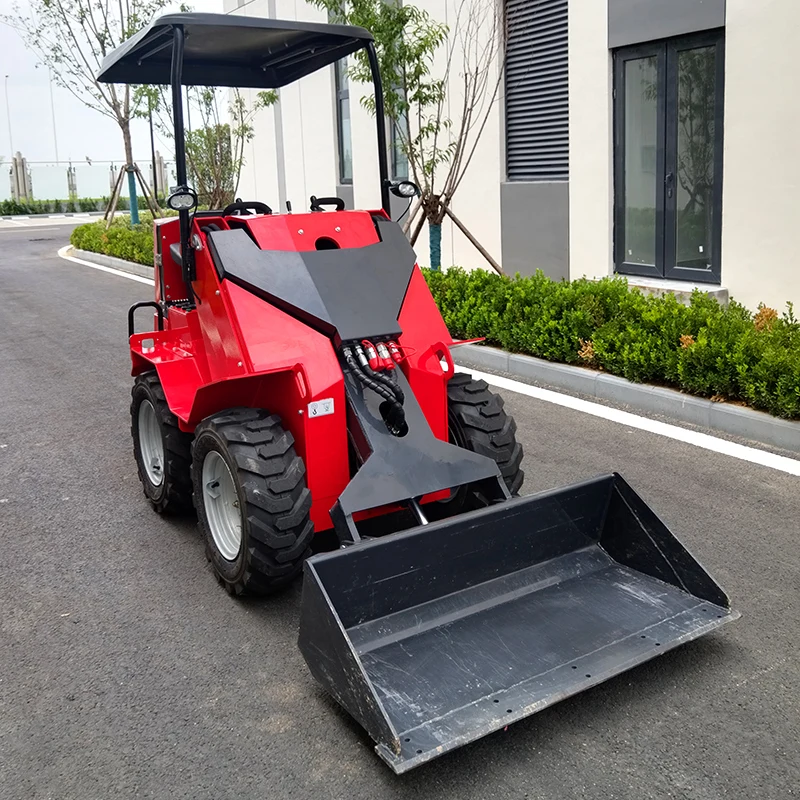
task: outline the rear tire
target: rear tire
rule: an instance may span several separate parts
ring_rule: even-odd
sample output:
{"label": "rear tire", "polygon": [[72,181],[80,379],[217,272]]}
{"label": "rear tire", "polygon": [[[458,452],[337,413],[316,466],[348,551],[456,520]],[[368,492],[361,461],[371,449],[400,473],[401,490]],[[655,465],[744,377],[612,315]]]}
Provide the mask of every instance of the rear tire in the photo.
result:
{"label": "rear tire", "polygon": [[[514,419],[505,412],[503,397],[489,390],[487,382],[480,380],[474,380],[470,374],[455,373],[448,383],[448,416],[450,441],[454,444],[495,460],[511,496],[518,496],[524,480],[524,472],[520,469],[523,456],[522,446],[516,440],[516,424]],[[455,492],[451,500],[444,503],[457,501],[459,492]]]}
{"label": "rear tire", "polygon": [[192,436],[180,430],[177,419],[168,406],[163,389],[155,371],[148,371],[137,376],[133,384],[131,409],[133,446],[139,476],[145,495],[157,513],[177,513],[189,511],[192,506],[192,488],[190,471]]}
{"label": "rear tire", "polygon": [[260,409],[238,408],[218,413],[204,420],[196,429],[193,447],[192,477],[198,521],[206,542],[206,554],[220,583],[233,595],[264,595],[283,588],[301,571],[303,562],[310,554],[313,526],[310,519],[311,495],[306,483],[304,465],[294,448],[292,434],[283,428],[278,417]]}

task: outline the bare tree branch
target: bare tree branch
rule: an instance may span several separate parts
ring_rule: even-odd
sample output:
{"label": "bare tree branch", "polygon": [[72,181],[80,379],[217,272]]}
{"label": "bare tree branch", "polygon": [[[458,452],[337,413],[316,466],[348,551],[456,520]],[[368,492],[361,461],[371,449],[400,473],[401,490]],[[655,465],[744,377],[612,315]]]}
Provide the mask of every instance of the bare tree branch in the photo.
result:
{"label": "bare tree branch", "polygon": [[130,129],[131,112],[136,102],[128,86],[123,91],[112,85],[97,83],[96,75],[105,56],[115,47],[151,20],[171,0],[120,0],[115,10],[109,0],[30,0],[24,7],[15,2],[13,14],[0,15],[0,20],[17,30],[25,44],[50,71],[55,81],[88,107],[114,120],[118,125],[122,134],[126,163],[132,165],[132,149]]}
{"label": "bare tree branch", "polygon": [[[420,202],[405,227],[414,243],[426,221],[432,226],[439,225],[450,210],[452,200],[473,160],[480,139],[496,105],[503,73],[505,45],[505,31],[501,0],[459,0],[452,29],[432,20],[427,13],[406,2],[397,4],[382,0],[349,0],[344,8],[340,0],[310,0],[313,4],[326,9],[340,21],[365,27],[373,32],[381,72],[384,77],[384,102],[387,116],[397,132],[401,148],[408,160],[410,175],[421,190]],[[368,63],[357,53],[347,71],[352,80],[368,84],[371,79]],[[432,73],[435,53],[443,45],[447,49],[440,77]],[[497,264],[470,233],[468,237],[496,269]],[[374,112],[374,97],[368,96],[361,100],[366,108]],[[452,101],[452,92],[462,92],[457,103]],[[457,226],[466,230],[460,219]]]}

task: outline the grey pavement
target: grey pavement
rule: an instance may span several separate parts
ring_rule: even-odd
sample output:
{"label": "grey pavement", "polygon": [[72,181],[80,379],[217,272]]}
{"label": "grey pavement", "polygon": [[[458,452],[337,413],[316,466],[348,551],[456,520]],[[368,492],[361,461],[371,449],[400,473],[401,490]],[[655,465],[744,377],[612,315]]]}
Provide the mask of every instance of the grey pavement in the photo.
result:
{"label": "grey pavement", "polygon": [[39,229],[62,228],[67,225],[70,231],[77,224],[83,224],[97,220],[98,214],[86,212],[66,215],[32,215],[0,217],[0,231],[10,230],[8,231],[33,228]]}
{"label": "grey pavement", "polygon": [[267,601],[234,602],[210,574],[194,523],[160,518],[148,508],[136,479],[129,432],[129,380],[125,312],[130,302],[151,297],[149,287],[59,259],[54,252],[67,241],[68,226],[48,230],[6,229],[0,233],[0,798],[425,798],[461,800],[587,798],[716,800],[720,798],[788,798],[800,794],[800,557],[798,480],[788,475],[518,395],[505,395],[526,451],[526,493],[619,469],[726,589],[743,615],[739,622],[398,778],[374,755],[369,738],[313,682],[296,647],[300,586]]}

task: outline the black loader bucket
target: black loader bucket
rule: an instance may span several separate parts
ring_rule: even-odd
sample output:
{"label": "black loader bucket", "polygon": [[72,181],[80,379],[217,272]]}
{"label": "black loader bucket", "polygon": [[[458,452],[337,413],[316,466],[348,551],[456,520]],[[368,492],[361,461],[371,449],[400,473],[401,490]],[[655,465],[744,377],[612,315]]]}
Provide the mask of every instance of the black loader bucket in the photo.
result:
{"label": "black loader bucket", "polygon": [[723,591],[618,474],[520,499],[314,557],[305,564],[299,645],[313,675],[364,728],[377,743],[376,751],[399,774],[599,683],[738,617]]}

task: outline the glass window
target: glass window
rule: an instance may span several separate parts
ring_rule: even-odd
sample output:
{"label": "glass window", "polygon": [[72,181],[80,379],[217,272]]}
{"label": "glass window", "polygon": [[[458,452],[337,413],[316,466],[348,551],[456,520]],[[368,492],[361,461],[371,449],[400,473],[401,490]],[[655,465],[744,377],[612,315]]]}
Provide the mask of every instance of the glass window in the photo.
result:
{"label": "glass window", "polygon": [[347,59],[341,59],[335,63],[335,81],[338,147],[339,175],[339,183],[344,184],[351,184],[353,179],[352,164],[352,147],[351,124],[349,109],[349,85],[347,73]]}
{"label": "glass window", "polygon": [[615,264],[619,273],[717,283],[721,281],[720,249],[722,204],[721,189],[724,45],[723,32],[708,32],[622,49],[615,53]]}
{"label": "glass window", "polygon": [[394,179],[408,179],[409,175],[409,169],[408,158],[402,147],[403,137],[400,133],[408,130],[405,113],[401,119],[391,125],[390,146],[391,174]]}
{"label": "glass window", "polygon": [[713,207],[716,85],[715,80],[715,47],[700,47],[679,51],[677,55],[677,161],[676,180],[677,210],[675,222],[676,250],[676,266],[703,269],[710,268],[713,251]]}
{"label": "glass window", "polygon": [[625,177],[624,198],[625,206],[624,245],[626,262],[652,265],[656,263],[656,136],[658,115],[656,90],[657,82],[657,60],[655,56],[628,60],[625,65]]}

